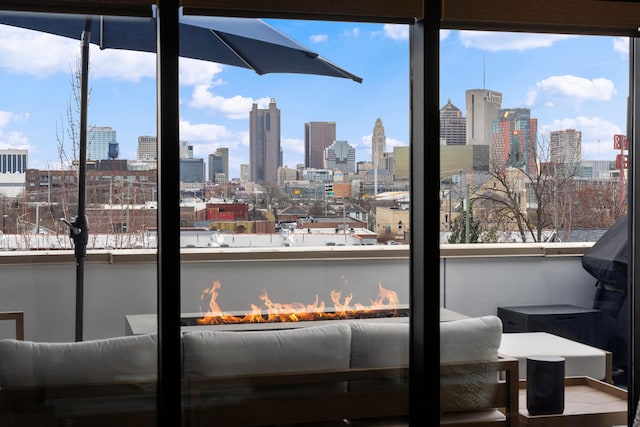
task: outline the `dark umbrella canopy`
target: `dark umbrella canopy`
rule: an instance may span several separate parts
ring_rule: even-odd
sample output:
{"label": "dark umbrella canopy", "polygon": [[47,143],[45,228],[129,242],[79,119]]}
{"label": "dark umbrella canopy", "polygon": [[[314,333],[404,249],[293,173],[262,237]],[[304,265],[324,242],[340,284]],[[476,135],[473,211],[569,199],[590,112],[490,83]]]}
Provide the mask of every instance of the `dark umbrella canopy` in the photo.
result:
{"label": "dark umbrella canopy", "polygon": [[[23,13],[0,10],[0,24],[8,25],[52,34],[82,41],[80,103],[79,175],[78,186],[78,213],[73,222],[63,219],[70,229],[70,236],[73,241],[76,261],[76,341],[81,341],[83,336],[83,312],[84,260],[88,238],[89,225],[85,214],[86,194],[86,178],[87,118],[89,43],[97,44],[101,49],[117,49],[147,52],[156,52],[157,36],[157,21],[155,17],[124,17],[37,13]],[[340,68],[258,19],[206,17],[180,15],[179,36],[181,57],[202,60],[251,69],[259,74],[276,73],[309,74],[345,78],[360,82],[361,78]]]}
{"label": "dark umbrella canopy", "polygon": [[[357,82],[362,82],[361,78],[335,65],[259,19],[243,18],[211,17],[180,15],[180,56],[251,69],[260,75],[270,73],[288,73],[311,74],[352,79]],[[0,13],[0,24],[24,28],[79,40],[83,32],[88,17],[90,25],[90,43],[97,45],[102,49],[117,49],[146,52],[156,52],[156,17],[144,17],[90,16],[64,14],[26,13],[4,11]]]}

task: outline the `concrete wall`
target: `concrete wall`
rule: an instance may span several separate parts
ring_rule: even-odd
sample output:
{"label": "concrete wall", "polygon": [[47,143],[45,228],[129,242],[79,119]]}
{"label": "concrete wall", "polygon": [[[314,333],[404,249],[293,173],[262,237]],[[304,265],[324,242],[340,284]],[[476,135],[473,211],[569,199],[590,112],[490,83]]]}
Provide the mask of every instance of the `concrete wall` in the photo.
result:
{"label": "concrete wall", "polygon": [[[208,310],[209,297],[201,299],[204,289],[210,288],[216,279],[221,285],[217,302],[223,311],[249,311],[252,303],[261,307],[260,295],[265,291],[273,302],[314,304],[316,295],[329,307],[334,307],[329,293],[333,290],[342,292],[343,297],[352,292],[351,307],[356,303],[367,305],[378,296],[378,286],[397,292],[400,304],[410,304],[409,250],[402,246],[339,248],[309,250],[285,248],[262,252],[255,249],[230,253],[222,250],[203,251],[198,249],[184,251],[181,272],[181,305],[183,314]],[[508,249],[502,253],[483,252],[482,248],[474,246],[472,253],[481,255],[453,256],[447,253],[441,254],[439,281],[441,306],[472,316],[496,314],[499,306],[566,304],[591,307],[594,301],[596,280],[581,267],[581,247],[572,254],[542,255],[534,250],[518,252],[514,246],[502,245]],[[60,256],[31,253],[23,256],[9,252],[0,254],[0,311],[22,310],[25,314],[25,339],[39,341],[72,341],[75,337],[75,303],[76,269],[72,252]],[[142,251],[115,251],[97,256],[90,255],[85,264],[84,311],[84,340],[125,335],[125,316],[131,314],[156,314],[157,299],[155,254]],[[12,322],[0,322],[0,338],[13,337]],[[437,286],[433,277],[416,278],[415,286]]]}
{"label": "concrete wall", "polygon": [[[354,257],[356,251],[346,248],[344,253],[335,248],[329,251],[268,252],[270,259],[261,259],[257,250],[222,259],[213,251],[208,255],[191,257],[195,252],[186,255],[181,267],[181,305],[183,314],[208,310],[209,297],[201,301],[203,290],[211,287],[215,279],[221,282],[221,288],[217,303],[223,311],[251,311],[251,304],[262,306],[260,296],[265,290],[272,302],[313,304],[316,296],[328,307],[334,307],[329,293],[333,290],[342,292],[343,297],[352,292],[351,307],[357,302],[367,306],[378,294],[378,286],[397,292],[400,304],[409,304],[409,256],[392,257]],[[22,310],[25,314],[25,339],[37,341],[73,341],[75,337],[75,304],[76,268],[73,262],[51,260],[44,256],[38,262],[38,255],[28,254],[33,263],[13,263],[5,258],[15,254],[0,255],[0,311]],[[125,335],[125,316],[129,314],[151,314],[157,312],[156,265],[153,257],[132,255],[135,251],[115,259],[93,260],[89,258],[84,267],[84,339],[91,339]],[[12,322],[0,322],[0,338],[14,337]],[[393,247],[376,250],[381,255],[393,253]]]}
{"label": "concrete wall", "polygon": [[476,257],[442,258],[440,265],[440,306],[471,316],[496,315],[498,307],[530,305],[544,305],[567,304],[590,308],[594,304],[596,279],[584,270],[581,263],[581,255],[550,257],[514,255],[510,257],[502,255],[493,257]]}

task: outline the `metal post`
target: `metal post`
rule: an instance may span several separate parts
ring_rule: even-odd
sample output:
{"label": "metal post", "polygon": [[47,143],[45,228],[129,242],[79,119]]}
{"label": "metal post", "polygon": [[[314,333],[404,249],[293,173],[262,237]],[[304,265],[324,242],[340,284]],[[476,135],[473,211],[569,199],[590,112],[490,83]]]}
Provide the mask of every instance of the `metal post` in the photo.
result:
{"label": "metal post", "polygon": [[84,258],[86,254],[86,246],[88,239],[88,227],[85,212],[86,186],[87,119],[88,99],[89,48],[89,42],[91,34],[91,19],[87,18],[82,36],[81,68],[80,121],[80,137],[78,183],[78,213],[70,228],[70,235],[74,242],[74,246],[76,261],[76,320],[75,337],[76,341],[82,341],[83,337],[84,264]]}

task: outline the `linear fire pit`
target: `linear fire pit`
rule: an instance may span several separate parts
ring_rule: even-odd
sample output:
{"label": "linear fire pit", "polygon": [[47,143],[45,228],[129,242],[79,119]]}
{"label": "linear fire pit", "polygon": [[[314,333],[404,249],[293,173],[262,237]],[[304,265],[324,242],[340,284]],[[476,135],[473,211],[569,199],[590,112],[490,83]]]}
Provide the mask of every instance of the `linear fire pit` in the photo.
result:
{"label": "linear fire pit", "polygon": [[[348,317],[321,318],[317,320],[287,321],[267,321],[265,316],[265,322],[210,324],[201,324],[197,322],[204,317],[206,313],[185,313],[181,315],[181,331],[214,330],[236,331],[286,329],[306,327],[339,321],[362,320],[369,322],[396,322],[405,323],[409,321],[410,310],[408,305],[402,305],[394,309],[372,309],[359,315],[352,315]],[[133,315],[126,315],[125,330],[126,335],[137,335],[157,332],[157,314],[135,314]],[[240,320],[246,313],[234,312],[224,314],[236,316]],[[331,310],[326,312],[330,314]]]}

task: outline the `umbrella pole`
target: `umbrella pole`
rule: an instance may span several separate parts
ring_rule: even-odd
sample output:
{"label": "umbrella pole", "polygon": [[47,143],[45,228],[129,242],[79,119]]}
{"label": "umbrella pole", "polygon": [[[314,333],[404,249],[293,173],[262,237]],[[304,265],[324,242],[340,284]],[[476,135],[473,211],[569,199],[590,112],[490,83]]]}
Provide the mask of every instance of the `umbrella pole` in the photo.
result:
{"label": "umbrella pole", "polygon": [[87,18],[82,36],[81,67],[80,124],[79,166],[78,177],[78,212],[74,222],[71,226],[71,236],[74,241],[74,245],[76,261],[76,314],[75,337],[76,341],[83,341],[83,335],[84,270],[84,261],[88,239],[88,221],[85,213],[86,189],[87,132],[88,86],[89,60],[89,41],[91,32],[91,20]]}

